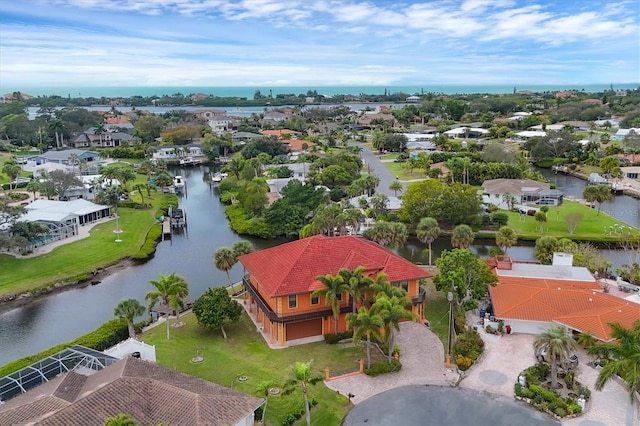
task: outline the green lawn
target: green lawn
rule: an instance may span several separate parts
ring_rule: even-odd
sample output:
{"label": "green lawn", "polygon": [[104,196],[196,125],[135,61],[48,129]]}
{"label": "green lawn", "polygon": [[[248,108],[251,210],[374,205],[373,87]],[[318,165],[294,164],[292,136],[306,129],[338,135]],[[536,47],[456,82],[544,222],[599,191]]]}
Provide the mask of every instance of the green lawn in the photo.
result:
{"label": "green lawn", "polygon": [[[508,225],[517,231],[519,238],[536,239],[541,236],[569,237],[568,228],[565,219],[566,215],[570,213],[580,213],[584,216],[577,226],[575,233],[571,238],[578,240],[616,241],[620,237],[610,237],[605,234],[604,229],[617,224],[623,224],[620,220],[616,219],[601,212],[599,215],[597,209],[593,209],[577,202],[565,200],[559,207],[551,207],[547,215],[547,221],[544,226],[544,231],[542,234],[537,228],[538,222],[531,216],[522,216],[518,213],[512,212],[507,212],[509,219]],[[640,230],[633,228],[632,235],[640,236]]]}
{"label": "green lawn", "polygon": [[98,268],[112,264],[125,257],[137,252],[145,240],[147,231],[155,222],[154,213],[155,209],[142,210],[119,208],[120,227],[124,232],[119,235],[123,242],[115,243],[115,220],[99,224],[91,230],[91,237],[55,248],[52,252],[32,258],[17,258],[7,255],[0,255],[0,295],[14,294],[68,280],[90,272]]}
{"label": "green lawn", "polygon": [[426,178],[423,172],[416,169],[411,173],[407,173],[402,167],[404,163],[396,162],[386,162],[382,164],[395,176],[400,180],[426,179]]}
{"label": "green lawn", "polygon": [[448,315],[449,311],[449,303],[446,298],[446,294],[443,293],[436,290],[432,280],[430,278],[425,286],[426,291],[425,308],[425,317],[429,322],[431,330],[439,337],[445,347],[447,346],[449,319]]}
{"label": "green lawn", "polygon": [[[280,388],[289,378],[289,367],[298,361],[306,362],[312,359],[315,373],[323,375],[324,368],[328,366],[333,371],[339,372],[356,371],[359,359],[366,356],[364,347],[356,347],[351,344],[328,345],[322,342],[303,345],[282,349],[270,349],[266,344],[247,315],[243,313],[240,321],[225,328],[229,339],[224,339],[219,331],[209,331],[197,325],[194,315],[190,314],[183,317],[187,325],[183,327],[171,330],[171,340],[166,340],[166,329],[163,324],[145,333],[142,337],[143,342],[156,346],[157,362],[161,365],[249,394],[256,395],[256,389],[259,383],[266,380],[274,380]],[[309,388],[309,399],[316,399],[319,403],[311,412],[312,425],[340,425],[341,418],[353,407],[344,396],[338,395],[321,382]],[[297,388],[292,394],[284,395],[270,396],[266,416],[266,424],[271,425],[281,425],[287,416],[302,409],[304,405],[301,391]],[[204,357],[204,363],[194,364],[189,361],[198,353]],[[243,383],[236,379],[243,374],[249,379]],[[304,416],[301,421],[295,424],[304,424]]]}

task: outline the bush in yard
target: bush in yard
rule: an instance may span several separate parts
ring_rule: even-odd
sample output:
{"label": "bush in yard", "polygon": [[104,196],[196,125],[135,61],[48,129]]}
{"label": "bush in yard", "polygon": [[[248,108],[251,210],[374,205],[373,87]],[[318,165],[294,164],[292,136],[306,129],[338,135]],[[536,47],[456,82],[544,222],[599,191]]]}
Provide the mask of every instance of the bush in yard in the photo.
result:
{"label": "bush in yard", "polygon": [[473,362],[472,358],[461,355],[457,355],[456,358],[456,363],[459,369],[463,371],[464,371],[468,370],[473,363]]}
{"label": "bush in yard", "polygon": [[330,344],[334,344],[338,343],[343,340],[349,339],[353,337],[353,333],[352,330],[348,330],[350,331],[346,331],[333,334],[324,334],[324,339],[325,343]]}
{"label": "bush in yard", "polygon": [[365,368],[364,373],[370,376],[375,377],[379,375],[391,372],[396,372],[401,370],[402,364],[397,359],[392,359],[390,364],[386,360],[377,362],[372,364],[370,368]]}

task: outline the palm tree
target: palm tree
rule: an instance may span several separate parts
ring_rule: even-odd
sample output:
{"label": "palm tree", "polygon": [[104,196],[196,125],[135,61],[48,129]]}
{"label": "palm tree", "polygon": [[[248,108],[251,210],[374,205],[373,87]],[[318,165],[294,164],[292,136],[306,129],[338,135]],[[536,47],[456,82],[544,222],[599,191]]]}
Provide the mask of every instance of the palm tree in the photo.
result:
{"label": "palm tree", "polygon": [[403,186],[400,182],[396,181],[394,181],[389,185],[389,189],[393,191],[394,192],[394,196],[397,196],[397,192],[403,190]]}
{"label": "palm tree", "polygon": [[534,344],[534,349],[539,353],[544,352],[546,360],[547,358],[551,368],[551,385],[554,389],[558,387],[558,363],[561,363],[567,359],[573,351],[577,348],[577,344],[565,327],[553,325],[543,332],[535,337]]}
{"label": "palm tree", "polygon": [[222,247],[215,251],[214,258],[214,264],[217,269],[225,272],[228,278],[229,286],[233,284],[231,280],[229,272],[233,267],[237,261],[237,258],[233,250],[226,247]]}
{"label": "palm tree", "polygon": [[319,376],[314,376],[311,371],[312,361],[307,362],[296,362],[291,368],[292,378],[287,382],[286,386],[292,389],[294,385],[300,384],[303,393],[305,408],[305,417],[307,426],[311,425],[308,397],[308,388],[309,384],[314,385],[323,379]]}
{"label": "palm tree", "polygon": [[378,340],[382,340],[381,331],[384,325],[381,315],[372,314],[367,310],[365,306],[361,306],[357,314],[354,312],[348,314],[346,318],[349,325],[355,329],[353,337],[354,341],[359,341],[362,337],[366,337],[367,358],[367,368],[370,368],[371,364],[371,355],[370,351],[371,341],[371,336]]}
{"label": "palm tree", "polygon": [[465,224],[457,225],[453,230],[451,241],[453,247],[463,249],[468,249],[473,242],[475,236],[473,230],[469,226]]}
{"label": "palm tree", "polygon": [[261,423],[264,424],[269,394],[269,390],[277,386],[277,383],[273,380],[264,380],[257,385],[256,392],[257,393],[265,398],[265,402],[262,411]]}
{"label": "palm tree", "polygon": [[253,245],[248,241],[244,240],[239,240],[241,241],[238,241],[233,245],[232,250],[237,259],[239,257],[243,255],[253,253],[254,249]]}
{"label": "palm tree", "polygon": [[103,135],[105,131],[105,127],[104,124],[100,123],[101,124],[98,124],[94,130],[94,134],[99,136],[100,146],[101,148],[103,143],[102,137],[102,133]]}
{"label": "palm tree", "polygon": [[134,419],[130,416],[122,413],[114,417],[109,417],[105,419],[104,426],[136,426],[137,424]]}
{"label": "palm tree", "polygon": [[423,243],[428,244],[429,254],[429,266],[432,266],[432,243],[436,240],[439,235],[440,231],[437,220],[431,217],[421,218],[416,230],[417,238]]}
{"label": "palm tree", "polygon": [[518,237],[516,232],[514,229],[507,226],[502,226],[496,234],[496,243],[502,250],[505,255],[507,254],[507,250],[517,242]]}
{"label": "palm tree", "polygon": [[384,323],[385,335],[388,341],[388,363],[391,363],[392,354],[392,350],[395,338],[395,332],[399,330],[399,323],[403,320],[413,320],[418,317],[412,312],[405,308],[411,304],[411,300],[406,296],[399,297],[397,296],[389,297],[385,294],[379,295],[371,309],[372,314],[380,315]]}
{"label": "palm tree", "polygon": [[139,303],[136,299],[129,298],[121,301],[118,304],[114,309],[114,315],[118,317],[127,321],[128,329],[130,338],[135,338],[135,330],[134,321],[135,317],[142,315],[145,311],[144,306]]}
{"label": "palm tree", "polygon": [[390,298],[395,296],[399,297],[406,296],[406,291],[401,287],[395,286],[388,280],[388,276],[384,273],[379,273],[373,281],[370,286],[374,293],[375,298],[383,294]]}
{"label": "palm tree", "polygon": [[[145,298],[149,303],[149,312],[160,300],[164,305],[171,306],[176,304],[175,299],[178,298],[182,298],[188,294],[188,284],[183,278],[174,273],[167,276],[160,275],[158,279],[150,281],[155,290],[147,293]],[[167,313],[166,325],[167,339],[170,339],[169,316]]]}
{"label": "palm tree", "polygon": [[313,297],[320,296],[324,296],[325,300],[325,305],[330,305],[332,309],[334,320],[334,333],[338,333],[338,323],[340,312],[340,304],[342,300],[342,295],[349,291],[349,285],[344,280],[341,275],[334,276],[330,274],[325,274],[315,278],[322,283],[325,287],[321,289],[315,290],[312,294]]}
{"label": "palm tree", "polygon": [[369,288],[373,281],[369,278],[363,275],[365,268],[362,266],[358,266],[352,271],[345,268],[341,269],[338,273],[342,278],[344,282],[348,285],[348,294],[350,295],[352,303],[352,313],[357,313],[357,303],[358,301],[362,302],[362,296]]}
{"label": "palm tree", "polygon": [[602,390],[606,383],[618,375],[626,383],[629,394],[632,401],[635,393],[640,393],[640,320],[637,320],[629,330],[618,323],[609,324],[612,330],[611,334],[615,341],[596,345],[588,349],[588,353],[610,359],[609,363],[603,367],[598,376],[596,383],[596,390]]}

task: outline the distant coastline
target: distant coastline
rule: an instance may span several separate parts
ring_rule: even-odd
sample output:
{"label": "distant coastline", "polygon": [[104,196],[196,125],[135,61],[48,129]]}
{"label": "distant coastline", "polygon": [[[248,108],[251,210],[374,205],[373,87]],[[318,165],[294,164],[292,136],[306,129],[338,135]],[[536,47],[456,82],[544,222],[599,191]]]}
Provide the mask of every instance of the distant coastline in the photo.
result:
{"label": "distant coastline", "polygon": [[256,91],[275,96],[279,94],[303,94],[309,91],[316,91],[318,95],[331,96],[340,94],[347,95],[393,93],[419,94],[424,93],[439,93],[448,95],[461,94],[508,94],[517,91],[544,92],[566,90],[575,90],[593,93],[609,90],[612,85],[615,90],[634,89],[640,88],[640,83],[603,83],[601,84],[569,84],[547,85],[526,84],[476,85],[436,85],[432,84],[416,85],[378,86],[270,86],[255,87],[171,86],[153,87],[149,86],[111,87],[107,86],[85,87],[44,87],[36,86],[10,87],[0,86],[0,95],[17,91],[37,97],[41,96],[82,97],[102,97],[111,98],[139,96],[143,97],[169,95],[177,93],[188,94],[202,93],[218,97],[235,97],[252,99]]}

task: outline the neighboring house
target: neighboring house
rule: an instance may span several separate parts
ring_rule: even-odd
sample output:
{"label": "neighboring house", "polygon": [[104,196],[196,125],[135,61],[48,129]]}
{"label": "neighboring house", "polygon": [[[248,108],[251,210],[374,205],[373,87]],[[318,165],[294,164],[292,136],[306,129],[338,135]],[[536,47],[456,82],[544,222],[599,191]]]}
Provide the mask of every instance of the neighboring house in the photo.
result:
{"label": "neighboring house", "polygon": [[234,141],[241,142],[247,142],[253,140],[257,138],[263,137],[264,136],[256,133],[246,132],[236,132],[232,134],[232,138]]}
{"label": "neighboring house", "polygon": [[293,173],[292,177],[304,182],[306,181],[307,177],[311,163],[302,162],[304,163],[273,164],[265,166],[268,169],[279,168],[285,166],[290,169]]}
{"label": "neighboring house", "polygon": [[[322,340],[324,334],[335,333],[333,315],[323,296],[312,297],[313,292],[325,287],[316,277],[327,274],[336,275],[341,268],[352,270],[359,266],[365,267],[365,275],[375,278],[379,273],[385,273],[392,284],[405,288],[413,303],[410,308],[420,319],[424,318],[423,304],[425,292],[419,285],[419,280],[432,276],[432,274],[373,242],[361,238],[350,236],[329,237],[318,235],[241,256],[239,260],[247,271],[242,283],[250,296],[248,300],[250,313],[255,312],[257,322],[267,340],[284,346],[299,339],[308,339],[303,342]],[[346,314],[352,311],[349,297],[345,292],[341,299],[338,331],[347,331]]]}
{"label": "neighboring house", "polygon": [[515,197],[517,205],[524,205],[533,203],[543,205],[549,205],[556,206],[561,204],[563,199],[563,193],[558,190],[554,190],[550,189],[550,184],[527,179],[501,179],[485,180],[482,185],[484,189],[483,194],[483,203],[492,204],[497,206],[502,209],[510,209],[503,199],[503,195],[508,193]]}
{"label": "neighboring house", "polygon": [[358,118],[357,123],[363,126],[368,127],[375,127],[375,123],[381,121],[385,121],[389,123],[394,128],[398,123],[394,116],[389,113],[374,113],[366,112],[365,114]]}
{"label": "neighboring house", "polygon": [[[402,200],[396,196],[391,195],[387,196],[388,200],[387,207],[388,211],[395,212],[399,211],[402,206]],[[365,199],[370,206],[372,201],[373,197],[364,195],[360,195],[349,199],[347,201],[352,207],[356,208],[360,208],[360,199]]]}
{"label": "neighboring house", "polygon": [[404,100],[408,103],[416,103],[420,101],[420,97],[418,96],[413,95],[408,97]]}
{"label": "neighboring house", "polygon": [[489,130],[481,128],[465,127],[460,127],[453,129],[443,132],[448,136],[454,138],[473,138],[475,139],[487,136],[489,134]]}
{"label": "neighboring house", "polygon": [[599,119],[594,121],[595,126],[606,126],[608,122],[608,124],[612,127],[619,127],[621,120],[616,118],[606,118],[602,119]]}
{"label": "neighboring house", "polygon": [[294,138],[296,134],[296,132],[292,130],[288,129],[274,129],[270,130],[262,130],[260,133],[264,136],[273,136],[277,138],[286,137]]}
{"label": "neighboring house", "polygon": [[526,130],[528,131],[523,131],[515,133],[515,136],[521,139],[527,139],[535,137],[542,137],[546,136],[546,131],[540,131]]}
{"label": "neighboring house", "polygon": [[618,129],[616,133],[612,135],[612,140],[618,140],[620,141],[625,139],[625,137],[629,135],[629,133],[633,131],[636,135],[640,135],[640,128],[630,128],[628,129]]}
{"label": "neighboring house", "polygon": [[[129,415],[138,425],[145,425],[244,426],[254,426],[254,412],[264,403],[263,399],[252,396],[130,356],[121,360],[78,346],[70,348],[88,352],[87,359],[95,352],[95,358],[101,365],[78,363],[72,370],[51,378],[38,386],[5,402],[0,407],[0,425],[28,424],[41,425],[102,425],[108,417],[114,417],[122,413]],[[67,365],[57,368],[58,372],[67,370]]]}
{"label": "neighboring house", "polygon": [[57,163],[65,165],[71,165],[70,155],[76,155],[79,160],[86,160],[87,162],[91,162],[99,158],[100,156],[98,152],[78,149],[67,149],[69,150],[53,151],[48,151],[42,154],[31,155],[26,157],[28,161],[35,162],[35,165],[38,165],[50,162],[51,163]]}
{"label": "neighboring house", "polygon": [[263,122],[267,122],[276,123],[283,121],[289,118],[291,115],[284,112],[276,111],[270,111],[265,113],[261,121]]}
{"label": "neighboring house", "polygon": [[[96,133],[96,128],[92,127],[74,137],[68,144],[76,148],[88,147],[111,148],[120,146],[132,142],[135,138],[128,133],[117,131],[107,131],[100,133]],[[116,124],[117,125],[110,125],[111,128],[116,128],[120,126]]]}
{"label": "neighboring house", "polygon": [[219,116],[223,116],[227,115],[225,110],[211,109],[202,109],[200,110],[195,110],[191,112],[195,115],[195,116],[199,118],[207,121]]}
{"label": "neighboring house", "polygon": [[567,125],[561,123],[557,123],[555,124],[543,124],[535,125],[530,127],[529,130],[536,131],[559,131],[565,128],[566,126]]}
{"label": "neighboring house", "polygon": [[292,152],[305,152],[309,150],[317,144],[310,141],[299,139],[288,139],[286,140],[282,140],[282,143],[287,145],[291,153]]}
{"label": "neighboring house", "polygon": [[213,130],[214,133],[219,134],[230,132],[236,129],[239,123],[237,119],[223,115],[215,116],[209,119],[208,122],[209,127]]}
{"label": "neighboring house", "polygon": [[631,166],[627,167],[622,167],[620,168],[623,174],[623,177],[629,179],[640,180],[640,166]]}
{"label": "neighboring house", "polygon": [[154,147],[155,151],[152,156],[152,160],[177,161],[190,157],[194,159],[205,157],[201,145],[197,143],[191,143],[186,145],[168,146],[160,146]]}
{"label": "neighboring house", "polygon": [[618,322],[629,329],[640,316],[640,304],[636,304],[604,292],[600,285],[586,268],[572,266],[572,254],[555,253],[553,265],[515,263],[508,260],[498,261],[494,271],[498,279],[497,285],[489,288],[495,319],[504,321],[505,325],[509,324],[514,333],[538,334],[554,324],[561,324],[577,332],[589,333],[601,341],[612,341],[609,323]]}
{"label": "neighboring house", "polygon": [[68,238],[77,235],[79,227],[111,216],[111,207],[106,205],[95,204],[84,199],[78,199],[70,201],[63,201],[47,200],[39,199],[25,206],[26,212],[18,220],[33,223],[39,223],[45,225],[48,230],[47,235],[42,236],[36,241],[31,241],[32,248],[48,244],[52,242]]}

